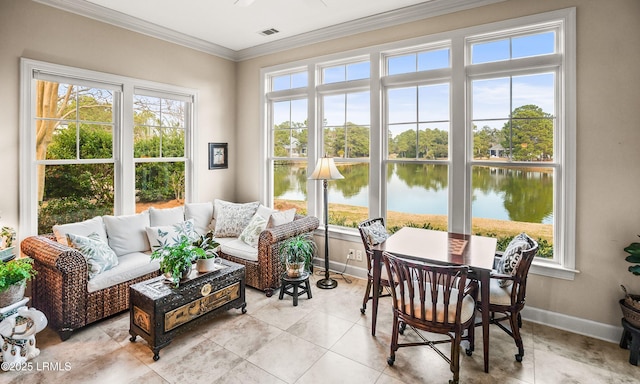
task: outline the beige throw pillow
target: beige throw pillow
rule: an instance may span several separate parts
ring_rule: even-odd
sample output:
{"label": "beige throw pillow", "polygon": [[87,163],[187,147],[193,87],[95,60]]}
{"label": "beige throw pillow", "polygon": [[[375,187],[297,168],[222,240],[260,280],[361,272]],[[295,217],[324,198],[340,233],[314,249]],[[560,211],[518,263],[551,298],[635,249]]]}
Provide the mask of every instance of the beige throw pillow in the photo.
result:
{"label": "beige throw pillow", "polygon": [[267,223],[267,228],[272,228],[284,224],[289,223],[293,221],[295,217],[296,210],[297,209],[293,208],[288,210],[283,211],[279,211],[273,212],[270,216],[268,224]]}

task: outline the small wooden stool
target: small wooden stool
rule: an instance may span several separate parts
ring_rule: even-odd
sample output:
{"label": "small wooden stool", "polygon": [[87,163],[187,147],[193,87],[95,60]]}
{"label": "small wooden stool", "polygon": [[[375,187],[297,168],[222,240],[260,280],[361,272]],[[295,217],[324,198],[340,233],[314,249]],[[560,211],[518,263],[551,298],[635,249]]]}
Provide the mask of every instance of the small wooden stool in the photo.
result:
{"label": "small wooden stool", "polygon": [[[628,321],[623,318],[622,321],[623,330],[623,334],[620,343],[620,347],[626,349],[630,349],[630,354],[629,363],[636,366],[638,365],[638,362],[640,350],[640,329],[631,325]],[[629,341],[631,342],[629,346]]]}
{"label": "small wooden stool", "polygon": [[[293,297],[293,305],[296,306],[298,305],[298,296],[302,295],[306,292],[308,299],[312,299],[312,295],[309,281],[310,273],[304,271],[301,276],[297,277],[290,277],[285,273],[282,274],[281,281],[281,286],[280,290],[279,299],[282,300],[285,293]],[[289,287],[292,290],[288,290]]]}

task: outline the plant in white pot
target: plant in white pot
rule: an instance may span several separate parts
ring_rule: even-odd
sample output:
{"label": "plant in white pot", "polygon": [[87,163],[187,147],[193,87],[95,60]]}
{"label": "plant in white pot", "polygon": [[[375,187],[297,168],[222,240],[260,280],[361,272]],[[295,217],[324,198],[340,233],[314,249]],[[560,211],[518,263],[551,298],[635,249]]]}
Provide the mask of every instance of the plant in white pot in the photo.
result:
{"label": "plant in white pot", "polygon": [[0,262],[0,308],[5,307],[21,300],[24,296],[26,286],[26,282],[35,276],[37,272],[33,267],[33,260],[29,258],[19,258],[6,262]]}
{"label": "plant in white pot", "polygon": [[307,234],[302,234],[290,238],[283,241],[280,246],[279,249],[280,256],[288,276],[291,277],[300,277],[304,271],[310,271],[312,261],[316,251],[316,244],[311,235]]}
{"label": "plant in white pot", "polygon": [[215,239],[212,232],[208,232],[207,234],[200,236],[201,237],[192,244],[204,250],[204,254],[198,256],[196,263],[196,270],[201,273],[212,271],[216,269],[215,265],[218,257],[218,252],[220,245]]}

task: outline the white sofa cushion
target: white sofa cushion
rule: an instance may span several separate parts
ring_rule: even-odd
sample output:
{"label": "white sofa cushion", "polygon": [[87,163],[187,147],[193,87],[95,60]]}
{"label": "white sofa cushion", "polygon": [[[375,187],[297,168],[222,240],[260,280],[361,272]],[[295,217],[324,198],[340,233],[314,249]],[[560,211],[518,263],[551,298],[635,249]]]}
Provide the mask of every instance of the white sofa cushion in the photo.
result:
{"label": "white sofa cushion", "polygon": [[267,226],[267,228],[272,228],[284,224],[292,222],[295,218],[296,209],[294,208],[287,210],[283,211],[279,211],[273,212],[270,216]]}
{"label": "white sofa cushion", "polygon": [[139,214],[132,215],[114,216],[105,215],[103,218],[106,228],[108,237],[108,244],[114,251],[116,255],[121,256],[133,252],[144,252],[150,250],[150,244],[146,232],[146,227],[150,227],[149,215],[146,211]]}
{"label": "white sofa cushion", "polygon": [[153,207],[149,207],[149,219],[151,227],[164,226],[172,225],[176,223],[182,222],[185,220],[184,215],[184,208],[181,206],[173,208],[158,209]]}
{"label": "white sofa cushion", "polygon": [[57,225],[53,225],[53,231],[58,243],[68,245],[68,243],[66,235],[69,233],[86,237],[92,233],[96,233],[105,243],[108,241],[102,217],[98,216],[91,219],[80,222]]}
{"label": "white sofa cushion", "polygon": [[258,208],[260,202],[243,203],[245,204],[227,202],[222,200],[216,199],[214,202],[214,207],[215,229],[214,233],[215,237],[238,237],[251,220]]}
{"label": "white sofa cushion", "polygon": [[243,241],[237,238],[227,238],[223,240],[221,239],[217,239],[221,244],[221,251],[228,255],[233,256],[247,260],[258,262],[258,249],[250,246]]}
{"label": "white sofa cushion", "polygon": [[184,214],[185,220],[193,219],[195,231],[200,235],[204,235],[210,231],[210,224],[213,219],[213,205],[210,201],[205,203],[185,203]]}
{"label": "white sofa cushion", "polygon": [[88,292],[93,292],[119,284],[136,278],[155,271],[159,269],[159,261],[151,261],[149,253],[133,252],[118,257],[118,265],[98,275],[87,283]]}
{"label": "white sofa cushion", "polygon": [[194,223],[192,218],[191,220],[184,221],[171,225],[151,227],[146,227],[146,233],[152,250],[169,246],[174,245],[180,242],[182,236],[188,237],[192,242],[196,240],[197,236],[194,230]]}

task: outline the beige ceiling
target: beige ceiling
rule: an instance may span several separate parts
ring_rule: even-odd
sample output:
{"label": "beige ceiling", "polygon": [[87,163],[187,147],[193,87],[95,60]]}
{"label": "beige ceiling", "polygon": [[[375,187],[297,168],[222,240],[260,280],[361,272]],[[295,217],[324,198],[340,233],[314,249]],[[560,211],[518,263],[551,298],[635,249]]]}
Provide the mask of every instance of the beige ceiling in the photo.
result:
{"label": "beige ceiling", "polygon": [[[177,43],[228,58],[238,60],[313,42],[365,31],[496,2],[500,0],[291,0],[66,0],[33,0],[38,2]],[[273,28],[280,32],[265,36],[259,32]]]}

